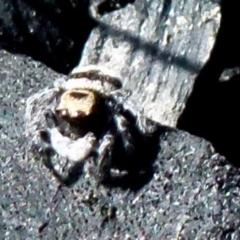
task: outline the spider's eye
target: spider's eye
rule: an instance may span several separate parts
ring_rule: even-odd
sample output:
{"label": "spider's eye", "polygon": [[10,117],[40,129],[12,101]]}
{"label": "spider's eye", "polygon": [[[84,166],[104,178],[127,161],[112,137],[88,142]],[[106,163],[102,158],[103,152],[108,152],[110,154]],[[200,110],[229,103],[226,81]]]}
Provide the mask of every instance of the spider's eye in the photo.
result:
{"label": "spider's eye", "polygon": [[89,93],[84,92],[86,93],[82,92],[76,92],[72,91],[71,93],[70,91],[70,95],[69,93],[70,97],[77,99],[85,98],[88,97]]}

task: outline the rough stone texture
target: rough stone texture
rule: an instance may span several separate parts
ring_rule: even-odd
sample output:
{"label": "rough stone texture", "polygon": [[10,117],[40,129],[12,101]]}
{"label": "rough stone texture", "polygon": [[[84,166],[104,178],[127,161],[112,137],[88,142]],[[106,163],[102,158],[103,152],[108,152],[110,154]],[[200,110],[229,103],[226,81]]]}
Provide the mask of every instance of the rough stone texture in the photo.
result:
{"label": "rough stone texture", "polygon": [[177,1],[140,0],[118,11],[106,15],[101,19],[100,23],[93,31],[85,47],[80,65],[99,64],[106,66],[114,70],[123,77],[125,87],[134,91],[133,98],[138,100],[136,104],[144,108],[145,115],[163,124],[171,126],[176,126],[178,118],[184,109],[188,97],[192,91],[195,79],[208,59],[214,44],[216,35],[220,25],[220,9],[218,4],[211,1]]}
{"label": "rough stone texture", "polygon": [[[26,140],[23,136],[23,119],[24,101],[32,93],[47,85],[50,80],[60,76],[39,63],[23,57],[11,55],[1,50],[0,55],[0,88],[1,108],[0,177],[0,189],[1,193],[0,204],[1,211],[0,226],[1,239],[7,240],[18,239],[135,239],[239,239],[240,233],[240,204],[240,193],[239,188],[240,178],[239,171],[228,164],[224,158],[214,153],[210,144],[204,140],[190,135],[181,131],[165,128],[159,136],[159,152],[153,164],[154,174],[150,181],[137,192],[129,191],[123,188],[115,188],[110,189],[102,187],[97,190],[95,180],[84,175],[74,186],[60,188],[52,174],[44,167],[41,161],[37,161],[31,158],[27,159],[24,150]],[[107,221],[106,215],[114,211],[116,207],[116,217]],[[99,199],[91,197],[91,190]],[[127,186],[134,184],[133,180],[128,182]],[[87,202],[86,196],[90,196]]]}

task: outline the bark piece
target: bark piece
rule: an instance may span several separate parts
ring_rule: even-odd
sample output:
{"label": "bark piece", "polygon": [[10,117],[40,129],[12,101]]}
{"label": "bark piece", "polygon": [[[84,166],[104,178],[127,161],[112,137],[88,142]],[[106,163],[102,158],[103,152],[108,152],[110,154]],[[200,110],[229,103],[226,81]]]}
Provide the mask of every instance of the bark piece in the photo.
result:
{"label": "bark piece", "polygon": [[149,117],[164,124],[174,127],[176,126],[178,118],[183,111],[188,97],[191,93],[195,79],[208,59],[211,52],[220,23],[219,5],[210,1],[189,1],[171,1],[167,0],[163,1],[153,0],[150,1],[140,0],[124,8],[104,16],[101,20],[99,25],[92,33],[88,41],[84,50],[82,59],[79,64],[83,66],[91,64],[98,64],[109,68],[121,75],[123,79],[124,87],[133,90],[133,99],[137,100],[136,106],[139,108],[143,107],[145,114]]}

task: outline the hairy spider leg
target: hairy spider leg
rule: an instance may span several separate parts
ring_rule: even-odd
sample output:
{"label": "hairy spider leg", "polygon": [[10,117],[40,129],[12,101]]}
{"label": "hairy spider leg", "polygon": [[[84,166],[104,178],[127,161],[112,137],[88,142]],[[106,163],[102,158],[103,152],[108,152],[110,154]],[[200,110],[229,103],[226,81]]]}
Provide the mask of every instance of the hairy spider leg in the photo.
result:
{"label": "hairy spider leg", "polygon": [[131,134],[131,130],[129,126],[129,124],[126,118],[122,115],[118,113],[114,115],[114,122],[115,122],[118,134],[120,134],[122,140],[123,146],[126,151],[128,155],[131,155],[133,153],[134,149],[133,138]]}
{"label": "hairy spider leg", "polygon": [[132,91],[130,90],[123,90],[125,91],[119,90],[117,90],[113,92],[112,91],[111,95],[113,99],[117,102],[123,106],[120,109],[118,106],[117,110],[118,112],[129,111],[136,119],[136,123],[138,127],[143,134],[147,134],[148,130],[147,118],[144,115],[144,110],[142,107],[139,109],[137,109],[138,104],[132,99],[129,97],[132,95]]}
{"label": "hairy spider leg", "polygon": [[[133,116],[131,111],[128,110],[130,109],[125,109],[125,108],[122,102],[115,99],[111,100],[108,100],[107,102],[109,106],[110,109],[112,109],[113,121],[114,121],[117,133],[121,137],[124,149],[125,149],[127,154],[130,155],[133,153],[134,149],[134,141],[133,139],[131,127],[128,120],[125,116],[127,111]],[[120,93],[121,94],[117,97],[121,97],[122,94]]]}
{"label": "hairy spider leg", "polygon": [[108,132],[103,138],[97,151],[97,158],[96,158],[99,171],[98,172],[99,182],[102,182],[109,177],[110,177],[110,172],[112,156],[112,152],[115,141],[114,136],[112,133]]}

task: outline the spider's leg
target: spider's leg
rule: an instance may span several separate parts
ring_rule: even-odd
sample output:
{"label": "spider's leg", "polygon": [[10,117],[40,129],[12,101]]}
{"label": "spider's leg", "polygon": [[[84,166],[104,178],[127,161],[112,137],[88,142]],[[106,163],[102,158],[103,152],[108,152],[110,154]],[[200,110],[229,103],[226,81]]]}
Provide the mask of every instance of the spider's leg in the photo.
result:
{"label": "spider's leg", "polygon": [[[136,122],[141,132],[145,134],[147,132],[147,128],[146,117],[144,117],[144,111],[142,107],[139,108],[135,101],[131,98],[130,98],[132,95],[132,91],[127,89],[124,90],[122,89],[114,91],[111,93],[111,97],[116,101],[114,102],[110,102],[111,105],[114,106],[115,110],[120,113],[121,112],[127,111],[131,113],[131,115],[135,117],[136,118]],[[117,105],[116,103],[117,101]],[[121,104],[121,108],[120,106]]]}
{"label": "spider's leg", "polygon": [[49,110],[46,110],[44,114],[45,116],[46,121],[48,128],[53,128],[57,126],[58,126],[58,121],[56,116],[52,110],[48,109]]}
{"label": "spider's leg", "polygon": [[97,156],[98,174],[99,182],[103,182],[106,179],[110,177],[110,172],[112,156],[112,152],[115,141],[114,137],[109,131],[103,138],[97,151]]}
{"label": "spider's leg", "polygon": [[129,112],[136,120],[136,125],[141,132],[141,133],[146,134],[153,132],[153,130],[151,126],[148,126],[148,120],[146,116],[144,115],[144,111],[143,107],[136,107],[139,105],[132,99],[128,98],[126,102],[123,104],[122,105],[122,109],[117,111],[121,112]]}
{"label": "spider's leg", "polygon": [[132,91],[128,89],[119,89],[121,90],[112,91],[110,94],[110,95],[114,100],[120,104],[124,104],[127,100],[128,102],[128,100],[132,94]]}
{"label": "spider's leg", "polygon": [[41,130],[39,132],[40,137],[42,141],[48,144],[51,144],[51,132],[50,130],[57,127],[58,126],[58,122],[56,117],[52,110],[48,109],[44,112],[45,122],[46,120],[47,129]]}
{"label": "spider's leg", "polygon": [[126,151],[129,155],[133,153],[134,147],[134,145],[132,133],[130,128],[129,123],[126,118],[122,115],[118,113],[117,112],[114,116],[114,120],[116,125],[117,131],[120,135],[122,140],[123,146]]}

